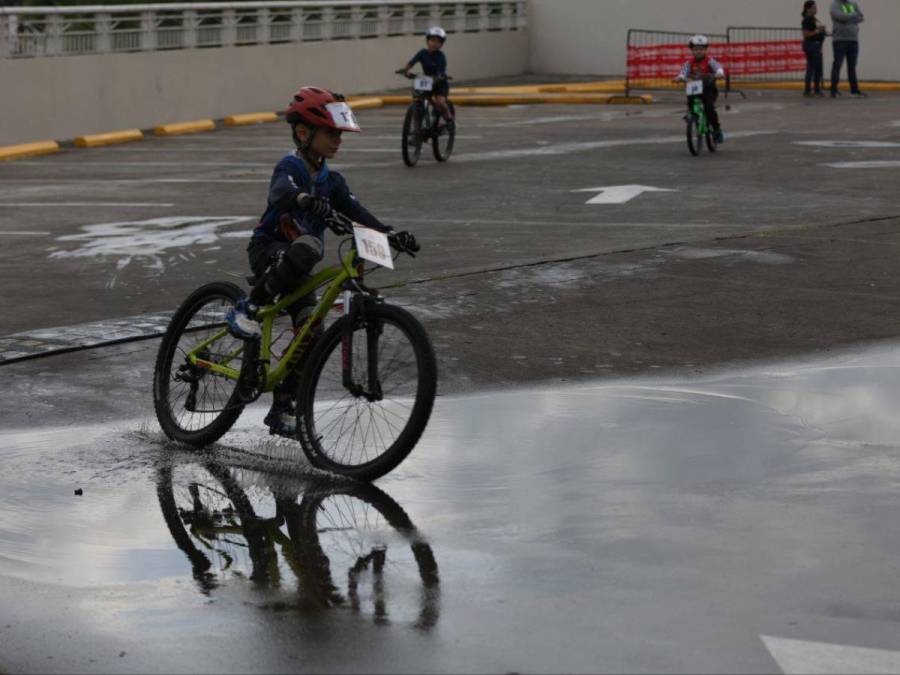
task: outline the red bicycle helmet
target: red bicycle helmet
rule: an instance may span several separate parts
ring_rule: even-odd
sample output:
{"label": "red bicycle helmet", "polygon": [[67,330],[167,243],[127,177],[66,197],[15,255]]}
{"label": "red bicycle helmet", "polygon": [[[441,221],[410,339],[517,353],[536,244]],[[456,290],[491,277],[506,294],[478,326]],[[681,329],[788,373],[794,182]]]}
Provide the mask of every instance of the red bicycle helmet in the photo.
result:
{"label": "red bicycle helmet", "polygon": [[294,96],[286,111],[286,119],[292,126],[301,123],[313,128],[327,127],[352,132],[360,132],[361,130],[349,106],[342,95],[320,88],[308,86],[300,89]]}

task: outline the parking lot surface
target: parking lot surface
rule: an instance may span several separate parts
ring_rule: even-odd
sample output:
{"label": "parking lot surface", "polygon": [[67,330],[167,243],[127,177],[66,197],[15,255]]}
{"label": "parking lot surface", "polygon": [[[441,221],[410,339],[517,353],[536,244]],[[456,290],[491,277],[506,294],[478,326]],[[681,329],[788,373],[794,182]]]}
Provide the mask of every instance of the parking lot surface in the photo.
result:
{"label": "parking lot surface", "polygon": [[898,672],[897,522],[900,281],[895,272],[900,226],[900,97],[883,94],[864,100],[805,100],[794,94],[758,92],[720,104],[727,141],[715,155],[689,156],[677,97],[642,107],[540,106],[460,110],[458,145],[450,163],[403,167],[399,147],[401,107],[359,113],[365,134],[347,137],[335,165],[367,206],[387,223],[416,232],[423,252],[369,279],[424,322],[439,355],[439,394],[429,426],[408,460],[372,488],[323,478],[306,466],[295,444],[267,437],[262,422],[268,401],[251,405],[231,432],[207,452],[191,453],[164,440],[152,411],[151,380],[159,336],[174,308],[195,287],[220,278],[242,283],[248,235],[262,211],[272,166],[289,149],[283,122],[0,163],[0,346],[0,458],[0,672]]}

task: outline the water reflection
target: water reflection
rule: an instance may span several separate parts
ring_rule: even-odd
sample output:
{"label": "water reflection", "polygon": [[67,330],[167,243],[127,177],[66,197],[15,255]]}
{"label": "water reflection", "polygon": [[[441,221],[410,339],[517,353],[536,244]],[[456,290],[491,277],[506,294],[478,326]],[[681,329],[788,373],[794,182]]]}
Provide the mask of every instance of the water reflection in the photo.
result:
{"label": "water reflection", "polygon": [[157,491],[163,516],[174,541],[190,562],[195,580],[202,593],[210,594],[231,580],[242,579],[262,590],[288,590],[266,605],[273,610],[317,611],[344,608],[358,614],[370,616],[375,623],[409,623],[422,631],[434,627],[439,617],[440,591],[438,570],[433,551],[398,503],[374,485],[340,482],[325,478],[293,478],[212,460],[200,463],[174,464],[158,469]]}

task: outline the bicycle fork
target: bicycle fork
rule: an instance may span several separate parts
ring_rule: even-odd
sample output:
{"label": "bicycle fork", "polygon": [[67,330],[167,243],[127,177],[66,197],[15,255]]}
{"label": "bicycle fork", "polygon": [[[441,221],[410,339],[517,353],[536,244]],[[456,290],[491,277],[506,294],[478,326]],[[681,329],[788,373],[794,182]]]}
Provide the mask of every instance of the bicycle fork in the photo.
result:
{"label": "bicycle fork", "polygon": [[[345,389],[356,398],[364,398],[371,402],[383,400],[383,392],[378,373],[378,356],[379,340],[382,330],[381,323],[368,318],[366,308],[374,303],[374,299],[364,295],[353,297],[351,291],[345,291],[343,306],[345,320],[344,325],[344,333],[341,339],[342,355],[342,383]],[[366,336],[366,373],[367,381],[365,386],[356,382],[353,375],[354,355],[353,343],[354,328],[361,323],[364,327]]]}

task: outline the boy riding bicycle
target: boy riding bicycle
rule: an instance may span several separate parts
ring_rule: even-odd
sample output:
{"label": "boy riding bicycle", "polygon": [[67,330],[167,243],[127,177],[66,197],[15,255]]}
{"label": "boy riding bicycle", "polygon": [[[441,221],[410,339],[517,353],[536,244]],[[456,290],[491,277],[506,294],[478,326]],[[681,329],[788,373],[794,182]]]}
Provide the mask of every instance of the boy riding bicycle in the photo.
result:
{"label": "boy riding bicycle", "polygon": [[[709,39],[703,35],[696,35],[690,38],[688,45],[691,50],[693,57],[683,65],[679,74],[674,81],[679,83],[689,80],[704,80],[704,85],[702,98],[706,115],[711,125],[716,143],[724,143],[724,135],[721,129],[719,117],[715,105],[719,93],[715,80],[725,79],[725,71],[720,63],[708,55]],[[690,107],[690,97],[687,103]]]}
{"label": "boy riding bicycle", "polygon": [[[291,126],[296,152],[287,155],[278,162],[271,178],[267,206],[258,226],[254,230],[247,248],[250,265],[256,280],[249,297],[238,302],[226,316],[231,334],[241,339],[259,339],[261,332],[260,326],[253,313],[261,306],[268,304],[277,296],[289,293],[306,281],[315,265],[322,259],[327,218],[334,210],[362,225],[387,233],[393,230],[382,223],[359,203],[340,174],[329,170],[326,160],[333,158],[340,148],[342,132],[361,132],[350,106],[341,95],[317,87],[304,87],[295,94],[286,112],[286,120]],[[298,373],[293,371],[275,391],[272,407],[264,420],[272,433],[291,436],[295,433],[294,400]],[[316,302],[314,294],[309,294],[289,308],[294,326],[299,326]],[[404,247],[412,251],[419,250],[414,236],[407,232],[400,232],[395,235]]]}
{"label": "boy riding bicycle", "polygon": [[432,90],[432,100],[437,108],[449,125],[454,124],[453,114],[448,105],[449,87],[447,72],[447,62],[446,55],[442,52],[447,36],[446,31],[439,26],[432,26],[426,32],[426,48],[420,50],[409,62],[406,66],[396,72],[409,76],[409,71],[416,63],[420,63],[424,74],[435,79],[434,86]]}

